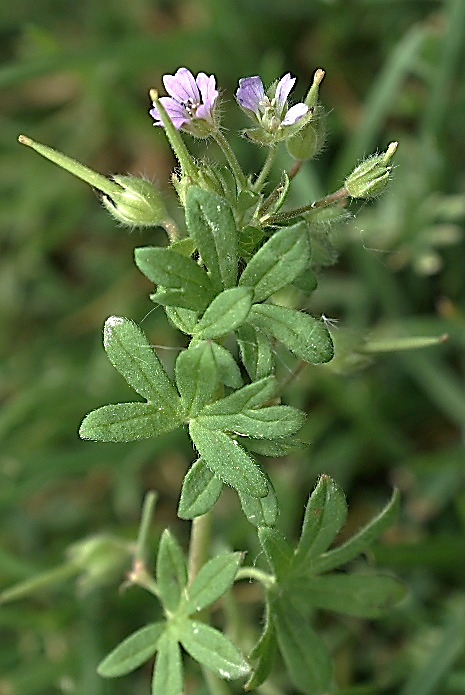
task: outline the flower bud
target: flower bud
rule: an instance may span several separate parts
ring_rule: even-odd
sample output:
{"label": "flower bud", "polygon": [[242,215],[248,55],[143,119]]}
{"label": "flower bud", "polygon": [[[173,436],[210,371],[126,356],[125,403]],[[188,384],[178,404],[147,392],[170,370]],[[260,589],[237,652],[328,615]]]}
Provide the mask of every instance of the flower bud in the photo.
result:
{"label": "flower bud", "polygon": [[287,149],[289,153],[294,159],[302,161],[314,158],[322,149],[325,143],[326,131],[325,118],[321,107],[317,106],[312,108],[314,109],[312,118],[308,124],[286,142]]}
{"label": "flower bud", "polygon": [[397,142],[392,142],[384,153],[371,156],[364,161],[349,175],[344,184],[349,196],[356,198],[370,199],[377,196],[387,185],[392,167],[387,165],[397,149]]}
{"label": "flower bud", "polygon": [[103,193],[101,197],[102,203],[110,214],[121,223],[133,226],[162,226],[168,218],[168,214],[162,200],[160,193],[151,182],[145,179],[127,175],[115,175],[111,179],[119,185],[119,190],[110,194]]}

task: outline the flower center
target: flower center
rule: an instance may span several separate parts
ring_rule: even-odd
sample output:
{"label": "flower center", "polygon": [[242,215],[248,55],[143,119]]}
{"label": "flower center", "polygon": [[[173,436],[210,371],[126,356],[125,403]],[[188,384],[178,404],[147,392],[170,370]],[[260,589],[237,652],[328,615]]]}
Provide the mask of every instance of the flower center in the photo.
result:
{"label": "flower center", "polygon": [[190,98],[180,103],[184,106],[183,107],[191,118],[195,117],[196,113],[197,110],[200,105],[200,104],[196,102],[191,98]]}

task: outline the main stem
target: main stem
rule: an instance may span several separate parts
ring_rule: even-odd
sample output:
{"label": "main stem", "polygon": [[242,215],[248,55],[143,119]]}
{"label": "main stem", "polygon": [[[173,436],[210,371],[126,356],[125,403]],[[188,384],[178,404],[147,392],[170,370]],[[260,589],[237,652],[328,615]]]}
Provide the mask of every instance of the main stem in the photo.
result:
{"label": "main stem", "polygon": [[190,586],[200,569],[205,563],[208,557],[208,553],[210,544],[212,517],[210,511],[206,514],[195,518],[192,523],[188,559],[188,582]]}

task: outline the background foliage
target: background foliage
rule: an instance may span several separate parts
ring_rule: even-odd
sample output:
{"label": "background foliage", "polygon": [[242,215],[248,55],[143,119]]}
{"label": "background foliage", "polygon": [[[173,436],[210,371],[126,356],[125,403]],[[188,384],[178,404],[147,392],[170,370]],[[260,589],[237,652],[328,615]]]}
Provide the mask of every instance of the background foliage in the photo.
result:
{"label": "background foliage", "polygon": [[[0,498],[0,589],[61,564],[72,543],[102,531],[134,539],[144,492],[154,487],[159,493],[154,543],[166,525],[182,540],[189,526],[175,517],[180,479],[193,456],[186,438],[178,433],[138,444],[102,444],[79,441],[76,430],[83,415],[99,403],[128,400],[129,390],[107,361],[101,345],[101,328],[108,314],[131,316],[148,334],[169,369],[180,346],[178,336],[146,297],[151,287],[131,261],[134,247],[163,241],[158,231],[126,233],[101,211],[91,190],[15,143],[20,131],[73,155],[103,173],[129,172],[153,177],[175,202],[168,181],[173,162],[162,133],[151,126],[147,88],[160,86],[162,74],[182,66],[215,73],[226,96],[225,123],[232,129],[246,125],[232,98],[239,77],[259,73],[266,83],[289,70],[299,78],[302,97],[315,68],[323,67],[327,73],[321,92],[330,130],[327,149],[315,164],[306,164],[294,183],[295,204],[303,204],[338,187],[360,157],[397,139],[400,143],[394,180],[388,192],[336,233],[341,259],[323,278],[308,310],[339,320],[331,330],[337,346],[362,330],[382,335],[450,334],[447,344],[413,353],[382,354],[363,365],[340,359],[325,367],[307,367],[287,388],[287,402],[310,412],[305,432],[311,449],[270,466],[282,507],[281,529],[295,539],[308,492],[322,471],[332,475],[345,490],[350,500],[349,534],[381,507],[396,484],[402,492],[401,519],[372,553],[379,565],[395,571],[410,587],[409,597],[385,618],[375,621],[324,617],[320,625],[335,656],[339,693],[453,694],[465,692],[464,615],[464,546],[465,504],[463,439],[465,420],[464,361],[465,325],[464,222],[465,8],[463,1],[322,0],[304,3],[298,0],[154,0],[17,3],[7,0],[1,21],[2,122],[0,304],[2,324]],[[157,617],[153,602],[138,590],[117,593],[126,568],[117,566],[115,573],[69,579],[20,603],[4,605],[0,611],[0,695],[74,693],[147,692],[148,672],[140,671],[115,684],[96,676],[96,664],[124,635]],[[235,549],[249,547],[249,562],[259,555],[254,533],[240,513],[236,496],[224,493],[216,514],[217,541]],[[258,170],[263,154],[237,139],[236,152],[247,169]],[[254,588],[243,584],[236,591],[241,610],[254,614]],[[287,379],[293,365],[282,355],[279,378]],[[201,694],[193,671],[190,692]]]}

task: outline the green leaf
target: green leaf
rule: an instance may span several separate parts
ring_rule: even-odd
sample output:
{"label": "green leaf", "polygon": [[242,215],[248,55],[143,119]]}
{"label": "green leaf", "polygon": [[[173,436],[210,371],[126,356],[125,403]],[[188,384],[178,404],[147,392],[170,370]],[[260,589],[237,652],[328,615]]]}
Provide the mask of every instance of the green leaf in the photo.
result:
{"label": "green leaf", "polygon": [[210,344],[219,373],[221,382],[227,386],[236,389],[240,388],[243,384],[243,379],[238,364],[230,352],[226,348],[213,341]]}
{"label": "green leaf", "polygon": [[160,641],[158,654],[155,662],[152,683],[152,695],[180,695],[184,689],[182,664],[180,648],[177,640],[166,634]]}
{"label": "green leaf", "polygon": [[219,338],[234,330],[244,323],[249,313],[252,303],[252,297],[253,293],[251,289],[235,287],[230,289],[226,289],[217,296],[208,307],[202,317],[196,325],[194,334],[197,339],[210,339]]}
{"label": "green leaf", "polygon": [[210,469],[225,483],[254,497],[265,497],[268,493],[268,486],[266,478],[259,466],[234,440],[224,433],[206,428],[195,420],[191,420],[189,427],[190,436],[200,455]]}
{"label": "green leaf", "polygon": [[270,341],[267,335],[250,324],[245,324],[236,330],[237,337],[242,361],[251,379],[255,381],[271,374],[274,364]]}
{"label": "green leaf", "polygon": [[126,380],[131,387],[146,400],[161,403],[166,411],[176,412],[179,399],[177,392],[149,342],[138,326],[127,318],[112,316],[105,322],[104,331],[104,348],[112,364]]}
{"label": "green leaf", "polygon": [[209,271],[216,290],[231,288],[236,284],[238,261],[238,234],[231,208],[223,198],[213,193],[191,185],[186,194],[186,222],[190,235],[194,241],[202,259]]}
{"label": "green leaf", "polygon": [[156,302],[177,306],[201,312],[206,308],[215,296],[215,292],[211,281],[205,270],[192,259],[180,254],[169,248],[149,247],[135,248],[135,262],[139,269],[155,284],[161,286],[156,294],[152,295],[151,299]]}
{"label": "green leaf", "polygon": [[276,647],[276,635],[273,623],[271,617],[269,602],[267,600],[266,604],[265,625],[260,638],[250,653],[249,658],[258,660],[251,677],[245,686],[245,690],[252,690],[259,687],[268,677],[275,663]]}
{"label": "green leaf", "polygon": [[242,437],[239,440],[240,444],[245,447],[248,451],[269,457],[279,457],[284,456],[292,452],[298,451],[307,448],[308,445],[292,436],[282,438],[269,440]]}
{"label": "green leaf", "polygon": [[201,568],[190,586],[187,593],[187,600],[185,604],[185,609],[188,614],[199,611],[213,603],[223,595],[232,586],[239,566],[242,560],[243,554],[239,552],[219,555],[205,563]]}
{"label": "green leaf", "polygon": [[279,290],[288,285],[307,267],[310,261],[310,248],[308,228],[307,224],[302,221],[290,227],[284,227],[273,235],[257,252],[249,262],[242,274],[239,281],[240,286],[249,287],[254,290],[254,302],[260,302],[266,299]]}
{"label": "green leaf", "polygon": [[329,546],[344,525],[347,515],[347,506],[344,494],[340,487],[327,475],[321,475],[317,485],[309,498],[305,512],[300,539],[295,552],[294,567],[298,567],[304,564],[313,568],[314,562]]}
{"label": "green leaf", "polygon": [[268,493],[266,497],[258,498],[252,497],[242,492],[238,493],[243,511],[249,522],[256,527],[267,526],[273,527],[276,523],[278,514],[278,503],[276,495],[270,479],[267,475],[268,483]]}
{"label": "green leaf", "polygon": [[182,421],[179,415],[175,415],[172,411],[164,412],[161,405],[154,403],[131,402],[107,405],[90,412],[84,419],[78,432],[81,438],[105,442],[124,442],[133,441],[138,439],[155,437],[179,427]]}
{"label": "green leaf", "polygon": [[208,512],[214,506],[220,495],[223,487],[223,483],[210,469],[200,457],[191,467],[184,478],[178,509],[178,516],[183,519],[192,519]]}
{"label": "green leaf", "polygon": [[179,544],[169,530],[165,529],[161,537],[157,555],[156,570],[156,577],[160,592],[163,605],[169,612],[174,612],[178,606],[187,583],[187,569],[184,554]]}
{"label": "green leaf", "polygon": [[165,306],[165,312],[168,318],[177,329],[188,335],[193,335],[198,319],[198,313],[191,310],[176,306]]}
{"label": "green leaf", "polygon": [[333,344],[328,330],[322,322],[307,314],[296,310],[271,304],[253,305],[247,320],[257,328],[271,334],[299,358],[313,364],[328,362],[333,356]]}
{"label": "green leaf", "polygon": [[291,603],[288,596],[284,595],[281,599],[274,601],[271,606],[272,618],[277,634],[278,644],[290,677],[297,689],[307,695],[324,695],[329,689],[332,672],[331,659],[323,642],[300,612]]}
{"label": "green leaf", "polygon": [[210,416],[236,414],[246,410],[260,406],[272,397],[275,393],[277,386],[275,378],[270,376],[247,385],[205,407],[200,414],[203,416]]}
{"label": "green leaf", "polygon": [[236,646],[220,632],[214,628],[199,621],[185,621],[179,625],[179,631],[178,638],[184,648],[194,660],[214,672],[222,678],[230,680],[246,676],[250,671],[250,667]]}
{"label": "green leaf", "polygon": [[163,634],[166,627],[166,622],[157,622],[148,625],[134,632],[116,647],[102,660],[97,669],[98,674],[103,677],[110,678],[117,677],[131,672],[150,659],[157,650],[160,638]]}
{"label": "green leaf", "polygon": [[211,429],[217,429],[231,432],[237,435],[268,439],[275,439],[293,434],[301,428],[305,421],[305,413],[291,406],[277,405],[255,409],[247,409],[240,413],[221,415],[205,415],[204,410],[198,418],[198,422]]}
{"label": "green leaf", "polygon": [[380,575],[367,575],[359,573],[348,574],[339,573],[320,576],[304,576],[293,579],[289,582],[289,586],[292,591],[296,602],[304,608],[318,608],[358,617],[375,618],[383,615],[405,596],[405,587],[400,581],[393,577]]}
{"label": "green leaf", "polygon": [[399,506],[399,493],[395,489],[391,499],[388,503],[377,516],[344,543],[337,547],[323,554],[312,563],[312,568],[315,573],[323,573],[340,566],[350,561],[357,556],[373,543],[384,531],[392,525],[397,515]]}
{"label": "green leaf", "polygon": [[266,527],[262,527],[258,529],[258,538],[273,572],[280,583],[284,580],[288,573],[293,554],[292,548],[281,533],[277,529]]}
{"label": "green leaf", "polygon": [[175,366],[176,384],[181,395],[181,399],[187,416],[196,416],[204,406],[213,400],[219,385],[219,374],[210,343],[205,341],[193,343],[178,355]]}

